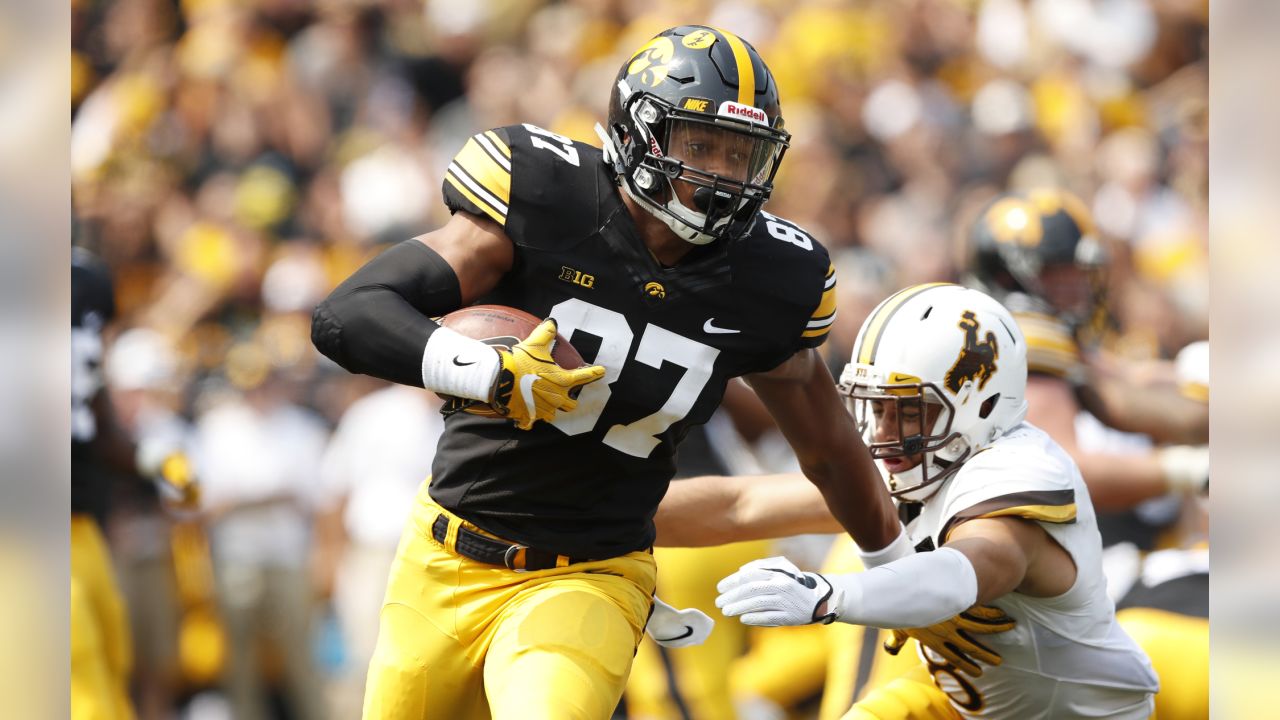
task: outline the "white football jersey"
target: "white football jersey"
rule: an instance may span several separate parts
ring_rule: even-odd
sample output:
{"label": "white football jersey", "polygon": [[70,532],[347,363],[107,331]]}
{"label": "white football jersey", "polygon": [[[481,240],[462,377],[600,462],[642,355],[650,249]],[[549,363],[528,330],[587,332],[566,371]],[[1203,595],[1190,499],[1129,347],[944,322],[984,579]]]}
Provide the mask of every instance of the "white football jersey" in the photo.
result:
{"label": "white football jersey", "polygon": [[1018,621],[1014,631],[981,636],[979,640],[1001,654],[1001,666],[986,666],[980,678],[965,676],[928,649],[921,650],[936,684],[951,698],[953,706],[964,718],[1052,719],[1105,717],[1148,720],[1154,709],[1153,696],[1159,682],[1144,651],[1115,622],[1114,604],[1107,594],[1101,562],[1102,546],[1088,491],[1074,462],[1047,434],[1024,421],[969,460],[923,506],[918,516],[908,524],[908,532],[919,549],[942,546],[951,528],[969,519],[1006,516],[1034,519],[1070,554],[1077,568],[1076,582],[1065,594],[1050,598],[1037,598],[1013,592],[991,602]]}

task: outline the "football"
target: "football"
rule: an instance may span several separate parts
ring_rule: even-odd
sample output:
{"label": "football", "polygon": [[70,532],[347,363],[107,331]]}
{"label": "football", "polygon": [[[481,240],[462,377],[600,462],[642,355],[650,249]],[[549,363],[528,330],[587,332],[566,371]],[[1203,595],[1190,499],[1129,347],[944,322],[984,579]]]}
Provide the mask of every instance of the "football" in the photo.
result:
{"label": "football", "polygon": [[[477,305],[459,309],[439,319],[440,324],[465,336],[482,341],[489,345],[510,348],[524,339],[543,321],[527,312],[511,307],[496,305]],[[566,369],[575,369],[587,365],[582,357],[564,337],[558,333],[552,355],[557,364]]]}
{"label": "football", "polygon": [[[489,345],[510,348],[526,338],[542,321],[530,313],[511,307],[496,305],[479,305],[462,308],[437,319],[440,324],[468,337],[482,341]],[[486,403],[441,395],[446,402],[444,410],[446,415],[461,411],[484,417],[498,417],[499,413]],[[581,356],[562,335],[558,334],[552,352],[553,359],[563,368],[576,369],[586,364]]]}

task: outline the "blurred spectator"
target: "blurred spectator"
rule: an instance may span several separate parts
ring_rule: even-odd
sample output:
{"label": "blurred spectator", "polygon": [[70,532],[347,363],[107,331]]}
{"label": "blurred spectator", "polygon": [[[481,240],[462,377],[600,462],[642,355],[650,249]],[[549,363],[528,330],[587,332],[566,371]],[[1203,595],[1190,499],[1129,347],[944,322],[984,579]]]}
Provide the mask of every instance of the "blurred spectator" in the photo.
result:
{"label": "blurred spectator", "polygon": [[[109,532],[118,560],[121,585],[129,612],[135,652],[134,681],[137,688],[137,713],[142,720],[158,720],[168,717],[180,689],[178,653],[179,609],[170,540],[173,522],[164,510],[154,484],[132,483],[121,489]],[[180,370],[174,349],[158,332],[145,328],[132,328],[116,337],[105,359],[107,385],[120,422],[138,444],[180,448],[191,454],[191,427],[181,415]]]}
{"label": "blurred spectator", "polygon": [[254,345],[240,345],[229,353],[227,375],[238,392],[207,399],[208,406],[196,419],[196,441],[205,496],[218,598],[229,645],[224,681],[235,718],[269,718],[264,653],[275,656],[283,691],[293,717],[307,719],[325,717],[320,680],[311,654],[312,586],[308,575],[312,517],[317,497],[319,461],[328,433],[319,419],[290,400],[281,377],[269,374],[264,351]]}
{"label": "blurred spectator", "polygon": [[322,588],[330,588],[344,641],[344,667],[334,715],[338,717],[357,717],[361,710],[366,671],[376,643],[385,584],[401,533],[419,486],[429,477],[436,444],[443,429],[439,398],[418,388],[394,385],[374,391],[352,404],[342,416],[323,456],[320,469],[322,494],[317,543]]}

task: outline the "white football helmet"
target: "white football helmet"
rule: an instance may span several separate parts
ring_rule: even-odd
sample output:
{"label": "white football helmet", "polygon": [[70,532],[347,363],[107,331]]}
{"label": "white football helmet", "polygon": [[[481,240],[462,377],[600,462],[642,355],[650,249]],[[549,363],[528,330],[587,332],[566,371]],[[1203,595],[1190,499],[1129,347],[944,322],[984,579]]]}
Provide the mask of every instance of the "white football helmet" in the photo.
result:
{"label": "white football helmet", "polygon": [[[1024,337],[1008,310],[985,293],[946,282],[907,287],[880,303],[864,322],[855,343],[852,358],[841,374],[839,386],[869,448],[886,476],[892,496],[918,502],[929,497],[968,459],[1023,420],[1026,413],[1027,352]],[[904,437],[900,411],[891,414],[900,420],[896,439],[877,441],[876,407],[883,412],[887,401],[897,411],[911,404],[922,419],[928,403],[937,416],[930,429]],[[897,473],[889,471],[884,459],[922,455],[922,460],[915,466]]]}

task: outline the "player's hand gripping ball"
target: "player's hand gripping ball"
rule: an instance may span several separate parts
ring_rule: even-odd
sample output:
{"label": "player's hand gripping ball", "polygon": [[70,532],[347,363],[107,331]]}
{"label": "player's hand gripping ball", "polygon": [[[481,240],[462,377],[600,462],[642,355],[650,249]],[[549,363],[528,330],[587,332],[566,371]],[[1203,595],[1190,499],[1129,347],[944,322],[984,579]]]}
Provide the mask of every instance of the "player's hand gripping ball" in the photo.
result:
{"label": "player's hand gripping ball", "polygon": [[486,417],[506,417],[513,420],[520,429],[530,429],[536,420],[552,420],[557,412],[570,412],[576,407],[578,394],[583,386],[604,376],[604,367],[588,366],[574,347],[557,333],[554,319],[542,320],[515,308],[493,305],[480,305],[460,309],[441,318],[441,325],[494,347],[501,357],[501,364],[489,403],[445,396],[444,415],[462,411]]}

